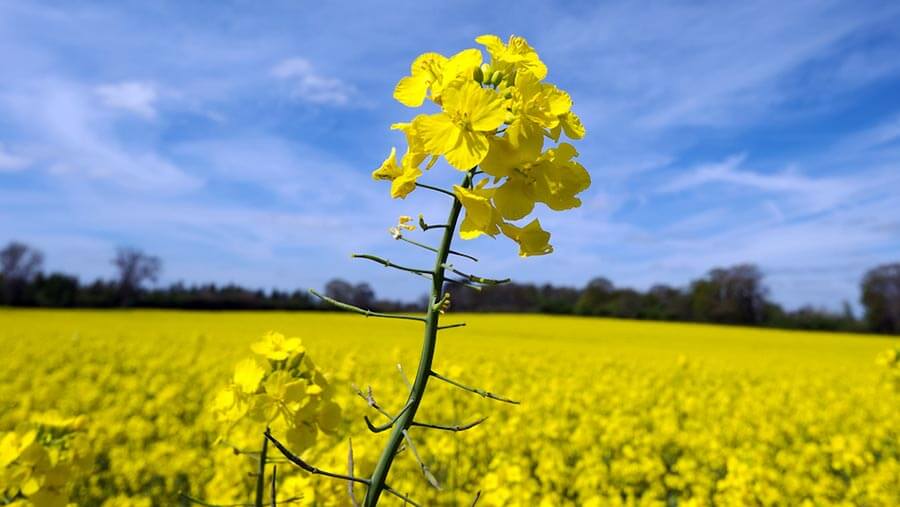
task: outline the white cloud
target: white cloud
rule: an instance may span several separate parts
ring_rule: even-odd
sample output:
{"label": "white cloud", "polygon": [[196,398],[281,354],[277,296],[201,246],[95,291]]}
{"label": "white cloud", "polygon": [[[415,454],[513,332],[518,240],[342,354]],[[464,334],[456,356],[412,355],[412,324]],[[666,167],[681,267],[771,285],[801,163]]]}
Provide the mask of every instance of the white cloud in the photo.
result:
{"label": "white cloud", "polygon": [[14,172],[24,170],[31,164],[31,160],[19,155],[12,153],[6,149],[2,143],[0,143],[0,172]]}
{"label": "white cloud", "polygon": [[150,83],[132,81],[97,86],[96,92],[106,106],[136,114],[147,119],[155,118],[157,114],[155,103],[158,97],[157,89]]}
{"label": "white cloud", "polygon": [[701,165],[677,176],[657,189],[658,193],[671,193],[684,191],[705,185],[724,184],[748,188],[771,194],[779,194],[783,197],[790,198],[795,205],[804,212],[813,212],[828,209],[848,200],[861,191],[871,187],[873,183],[861,178],[814,177],[802,174],[793,169],[772,173],[757,172],[743,168],[746,158],[745,153],[731,156],[720,162]]}
{"label": "white cloud", "polygon": [[170,193],[196,189],[203,181],[185,172],[154,150],[143,147],[138,143],[129,144],[120,138],[113,120],[95,109],[91,90],[72,82],[60,81],[26,83],[0,97],[0,107],[7,115],[7,121],[32,140],[32,144],[41,146],[40,158],[43,168],[58,177],[74,176],[110,183],[122,189]]}
{"label": "white cloud", "polygon": [[308,60],[299,57],[285,60],[274,67],[271,72],[274,77],[291,82],[292,94],[298,99],[312,103],[324,105],[332,105],[343,106],[348,104],[354,92],[353,87],[336,78],[320,74]]}

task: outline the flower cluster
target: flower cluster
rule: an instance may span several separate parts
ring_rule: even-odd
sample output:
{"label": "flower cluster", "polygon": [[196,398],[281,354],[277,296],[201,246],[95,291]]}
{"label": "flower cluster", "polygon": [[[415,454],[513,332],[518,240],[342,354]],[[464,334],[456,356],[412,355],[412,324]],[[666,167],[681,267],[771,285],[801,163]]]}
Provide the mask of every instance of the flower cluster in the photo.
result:
{"label": "flower cluster", "polygon": [[[552,252],[549,237],[537,218],[521,226],[511,222],[526,218],[540,202],[556,212],[577,207],[582,203],[576,195],[590,187],[590,176],[584,167],[574,159],[579,155],[572,144],[558,141],[562,133],[572,140],[582,139],[586,131],[572,108],[572,99],[566,92],[546,82],[547,68],[524,38],[512,35],[506,44],[495,35],[482,35],[475,40],[490,53],[490,63],[483,63],[483,53],[477,49],[466,49],[448,58],[437,53],[426,53],[413,60],[410,75],[402,78],[395,88],[394,97],[405,106],[419,107],[428,99],[440,108],[440,113],[418,115],[409,122],[395,124],[390,128],[404,132],[408,148],[398,163],[396,147],[373,174],[374,179],[391,181],[391,197],[403,198],[415,189],[423,167],[429,170],[442,155],[455,170],[468,171],[477,167],[488,176],[471,187],[454,186],[453,191],[467,212],[459,230],[463,239],[502,234],[519,243],[521,256],[540,255]],[[559,144],[544,147],[548,139]]]}
{"label": "flower cluster", "polygon": [[259,341],[250,346],[256,356],[239,361],[235,367],[232,382],[217,394],[213,403],[214,410],[221,420],[233,425],[247,418],[284,435],[291,447],[299,452],[310,447],[315,443],[318,430],[334,434],[341,422],[341,407],[331,399],[331,390],[325,377],[308,356],[299,338],[287,338],[281,333],[269,332]]}
{"label": "flower cluster", "polygon": [[[476,384],[525,402],[514,410],[434,382],[438,393],[422,408],[421,421],[455,424],[471,421],[464,414],[510,418],[486,432],[433,432],[414,427],[409,433],[421,458],[441,483],[440,491],[429,486],[410,447],[397,456],[391,486],[429,507],[471,505],[476,490],[483,491],[478,506],[543,505],[900,505],[900,393],[883,382],[900,368],[895,344],[856,336],[732,327],[520,315],[479,315],[470,317],[474,333],[457,335],[434,362],[435,371],[466,384]],[[347,471],[347,442],[352,437],[356,477],[366,477],[373,469],[382,445],[360,422],[365,414],[377,423],[387,421],[350,388],[373,382],[374,398],[392,413],[409,390],[399,375],[384,378],[384,364],[413,365],[419,355],[392,326],[337,313],[169,312],[127,312],[0,309],[0,343],[6,366],[0,374],[0,505],[43,506],[31,497],[11,496],[9,488],[24,466],[45,492],[61,491],[46,473],[55,465],[72,464],[65,492],[70,502],[83,506],[134,507],[180,505],[179,491],[215,504],[252,504],[256,458],[215,442],[223,427],[209,408],[248,349],[248,329],[304,329],[303,344],[320,364],[332,366],[320,402],[331,392],[343,410],[337,434],[322,434],[300,456],[324,470]],[[349,505],[346,481],[330,481],[278,464],[277,504],[302,495],[297,505]],[[262,424],[246,416],[228,435],[228,443],[244,451],[260,451]],[[301,344],[288,339],[262,340],[257,356],[266,361],[293,363]],[[38,449],[22,450],[39,443],[51,460],[32,459]],[[316,378],[305,367],[303,378]]]}
{"label": "flower cluster", "polygon": [[900,346],[896,346],[886,350],[876,358],[876,363],[884,368],[883,372],[886,382],[894,389],[900,393]]}
{"label": "flower cluster", "polygon": [[74,479],[90,470],[92,463],[90,448],[83,434],[79,433],[86,421],[83,416],[67,418],[53,412],[35,414],[29,427],[3,434],[0,438],[0,504],[4,503],[2,499],[13,499],[12,505],[43,507],[64,506],[68,504],[70,486]]}

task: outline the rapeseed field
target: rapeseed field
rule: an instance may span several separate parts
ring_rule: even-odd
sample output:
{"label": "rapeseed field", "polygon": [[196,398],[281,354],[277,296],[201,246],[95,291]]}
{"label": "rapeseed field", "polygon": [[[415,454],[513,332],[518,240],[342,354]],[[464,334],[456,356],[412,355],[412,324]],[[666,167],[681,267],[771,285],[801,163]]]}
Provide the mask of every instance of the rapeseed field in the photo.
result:
{"label": "rapeseed field", "polygon": [[[449,377],[522,402],[518,405],[498,403],[440,382],[432,382],[416,419],[439,424],[462,425],[488,417],[482,424],[461,432],[429,432],[413,427],[390,475],[391,487],[423,505],[470,505],[480,490],[479,505],[564,506],[640,505],[900,505],[900,403],[897,340],[867,336],[533,315],[447,315],[446,323],[467,321],[465,330],[447,330],[440,335],[433,369]],[[222,393],[251,377],[248,391],[264,384],[269,402],[296,385],[304,385],[310,423],[297,453],[314,466],[348,474],[348,449],[352,439],[354,473],[363,477],[371,472],[388,433],[370,434],[362,416],[379,425],[386,420],[366,403],[365,395],[392,414],[401,409],[418,357],[422,329],[416,323],[375,320],[341,313],[304,313],[0,310],[0,505],[165,506],[195,503],[251,505],[264,424],[221,416]],[[350,505],[347,482],[306,474],[275,454],[277,505]],[[246,362],[255,356],[288,357],[302,352],[296,375],[279,384]],[[286,353],[256,345],[271,330],[301,342],[286,342]],[[272,425],[274,435],[291,444],[287,429]],[[385,505],[402,505],[396,497],[385,496]]]}

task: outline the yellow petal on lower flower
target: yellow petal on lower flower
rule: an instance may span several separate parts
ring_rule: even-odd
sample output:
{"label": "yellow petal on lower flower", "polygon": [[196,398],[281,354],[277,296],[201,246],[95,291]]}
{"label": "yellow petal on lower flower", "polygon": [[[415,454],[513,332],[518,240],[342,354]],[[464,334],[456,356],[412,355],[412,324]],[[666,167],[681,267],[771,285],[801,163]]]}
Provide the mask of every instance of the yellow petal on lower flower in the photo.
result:
{"label": "yellow petal on lower flower", "polygon": [[444,155],[450,165],[455,168],[462,171],[466,171],[478,165],[486,156],[489,148],[487,138],[484,134],[470,131],[460,131],[457,144],[445,152]]}
{"label": "yellow petal on lower flower", "polygon": [[339,428],[341,421],[341,406],[332,401],[327,401],[320,407],[317,419],[317,426],[323,431],[329,433],[333,433]]}
{"label": "yellow petal on lower flower", "polygon": [[424,75],[413,75],[404,77],[398,82],[394,90],[393,97],[400,103],[409,107],[418,107],[422,105],[425,99],[430,82]]}
{"label": "yellow petal on lower flower", "polygon": [[402,173],[402,168],[397,164],[396,153],[396,148],[392,148],[390,154],[372,174],[373,179],[378,180],[393,180]]}
{"label": "yellow petal on lower flower", "polygon": [[538,125],[523,119],[518,118],[510,124],[507,130],[506,135],[512,147],[519,152],[519,157],[524,160],[534,160],[540,155],[543,147],[544,132]]}
{"label": "yellow petal on lower flower", "polygon": [[476,42],[484,46],[492,56],[499,54],[505,49],[505,45],[500,37],[492,34],[486,34],[475,38]]}
{"label": "yellow petal on lower flower", "polygon": [[315,426],[309,422],[304,422],[288,429],[286,433],[286,440],[292,451],[299,453],[313,446],[317,437],[317,431]]}
{"label": "yellow petal on lower flower", "polygon": [[554,248],[549,244],[550,233],[542,229],[539,220],[535,219],[524,227],[518,227],[512,224],[506,223],[501,224],[500,227],[504,235],[517,242],[520,248],[519,255],[522,257],[551,254]]}
{"label": "yellow petal on lower flower", "polygon": [[508,180],[495,191],[493,199],[497,209],[505,219],[516,220],[523,218],[531,212],[534,208],[535,202],[533,190],[533,186],[521,177],[511,176]]}
{"label": "yellow petal on lower flower", "polygon": [[468,80],[472,79],[472,70],[482,64],[482,54],[480,50],[476,49],[467,49],[459,52],[451,57],[443,67],[440,82],[432,85],[432,97],[438,97],[442,95],[443,88],[448,86],[456,79],[461,77]]}
{"label": "yellow petal on lower flower", "polygon": [[438,113],[430,115],[421,115],[416,118],[416,128],[418,133],[422,138],[425,151],[431,154],[442,155],[457,144],[460,133],[460,128],[446,113]]}
{"label": "yellow petal on lower flower", "polygon": [[586,133],[586,130],[579,117],[574,113],[570,111],[560,117],[560,125],[563,129],[567,137],[574,140],[582,139]]}
{"label": "yellow petal on lower flower", "polygon": [[422,174],[421,170],[413,166],[404,168],[403,173],[393,180],[391,187],[391,198],[404,198],[415,189],[415,185],[417,180]]}
{"label": "yellow petal on lower flower", "polygon": [[476,190],[467,189],[457,185],[453,187],[454,193],[460,201],[466,212],[460,228],[460,235],[462,239],[473,239],[485,234],[493,236],[499,232],[498,223],[500,219],[499,214],[487,196],[481,194]]}
{"label": "yellow petal on lower flower", "polygon": [[569,112],[573,103],[570,95],[566,92],[552,85],[545,85],[544,91],[546,103],[548,107],[549,113],[555,116],[560,116]]}
{"label": "yellow petal on lower flower", "polygon": [[252,358],[248,358],[239,362],[236,366],[233,379],[235,384],[245,393],[254,393],[257,389],[261,380],[265,373],[264,369]]}
{"label": "yellow petal on lower flower", "polygon": [[429,156],[425,153],[418,152],[414,152],[408,149],[401,160],[401,174],[402,172],[402,168],[411,167],[417,167]]}
{"label": "yellow petal on lower flower", "polygon": [[512,170],[519,165],[521,161],[520,157],[521,153],[512,146],[506,138],[496,137],[493,136],[489,138],[489,148],[488,153],[484,159],[480,162],[480,169],[486,173],[497,178],[509,176]]}

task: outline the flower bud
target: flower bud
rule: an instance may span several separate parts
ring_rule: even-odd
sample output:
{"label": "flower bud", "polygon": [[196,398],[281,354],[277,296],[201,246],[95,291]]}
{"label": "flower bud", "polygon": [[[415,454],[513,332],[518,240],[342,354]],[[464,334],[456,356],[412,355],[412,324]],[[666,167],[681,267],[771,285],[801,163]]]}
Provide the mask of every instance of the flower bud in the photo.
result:
{"label": "flower bud", "polygon": [[480,67],[483,76],[483,80],[491,77],[492,70],[490,64],[486,63],[483,63]]}
{"label": "flower bud", "polygon": [[479,83],[483,83],[484,78],[484,74],[481,68],[482,67],[476,67],[473,72],[473,79],[477,82]]}
{"label": "flower bud", "polygon": [[507,82],[512,86],[515,84],[515,81],[517,74],[515,70],[511,71],[506,77]]}
{"label": "flower bud", "polygon": [[495,86],[499,85],[502,80],[503,76],[499,71],[494,71],[492,75],[491,76],[490,83],[494,85]]}

